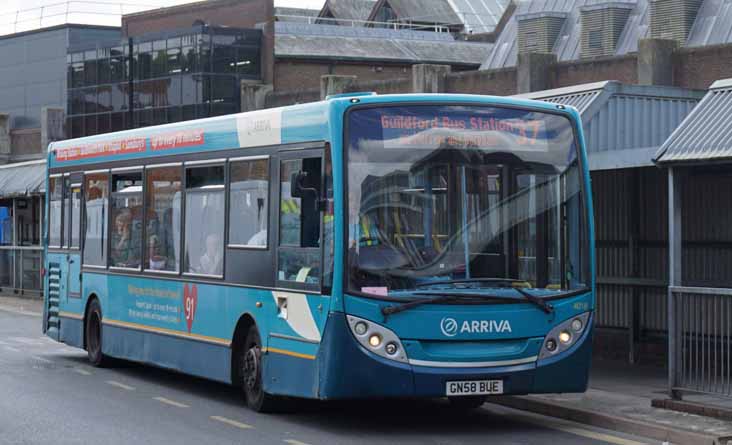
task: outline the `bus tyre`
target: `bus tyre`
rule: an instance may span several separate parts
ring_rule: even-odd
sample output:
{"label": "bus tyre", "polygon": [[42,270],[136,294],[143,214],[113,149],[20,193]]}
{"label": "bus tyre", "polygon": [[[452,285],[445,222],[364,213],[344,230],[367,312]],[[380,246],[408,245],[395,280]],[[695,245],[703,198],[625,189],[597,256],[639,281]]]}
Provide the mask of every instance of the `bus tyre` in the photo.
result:
{"label": "bus tyre", "polygon": [[249,330],[243,347],[239,354],[239,363],[242,379],[241,384],[243,389],[247,404],[253,411],[266,413],[278,411],[279,399],[265,392],[263,388],[262,377],[262,356],[261,339],[258,330],[256,326],[251,326]]}
{"label": "bus tyre", "polygon": [[484,404],[486,400],[486,396],[465,396],[461,397],[449,397],[448,399],[452,407],[453,407],[459,410],[468,411],[476,409],[480,407]]}
{"label": "bus tyre", "polygon": [[102,313],[100,303],[95,298],[90,305],[86,319],[86,343],[88,355],[88,359],[91,364],[97,367],[102,367],[107,364],[108,358],[102,352]]}

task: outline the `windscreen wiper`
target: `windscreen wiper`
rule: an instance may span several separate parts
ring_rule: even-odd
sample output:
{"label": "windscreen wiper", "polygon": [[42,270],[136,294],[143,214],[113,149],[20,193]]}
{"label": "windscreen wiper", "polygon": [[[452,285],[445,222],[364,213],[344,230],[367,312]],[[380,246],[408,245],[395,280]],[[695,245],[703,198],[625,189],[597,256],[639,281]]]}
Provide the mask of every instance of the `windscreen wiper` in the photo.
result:
{"label": "windscreen wiper", "polygon": [[538,307],[547,314],[550,314],[554,312],[554,308],[552,304],[544,300],[543,298],[535,296],[528,292],[523,289],[517,287],[513,287],[513,289],[520,293],[524,298],[524,300]]}
{"label": "windscreen wiper", "polygon": [[[436,295],[431,298],[426,298],[409,301],[398,305],[393,305],[382,307],[381,311],[385,318],[391,315],[425,304],[433,304],[464,300],[483,301],[487,300],[510,301],[516,301],[516,298],[491,294],[489,295],[482,294],[448,293],[440,292],[439,294],[427,293],[415,293],[412,295]],[[524,300],[539,307],[543,311],[548,314],[554,311],[553,306],[539,297],[534,296],[525,291],[521,290],[517,288],[513,288],[522,295]]]}
{"label": "windscreen wiper", "polygon": [[515,290],[523,296],[524,300],[538,307],[544,312],[548,314],[552,313],[554,310],[553,305],[549,303],[540,297],[537,297],[517,286],[508,286],[508,284],[521,283],[521,280],[510,278],[475,278],[473,279],[463,279],[445,280],[421,283],[417,284],[417,287],[422,287],[432,285],[437,285],[458,284],[463,283],[467,284],[472,283],[481,283],[502,284],[502,287],[509,287]]}
{"label": "windscreen wiper", "polygon": [[430,281],[416,284],[416,287],[423,287],[437,285],[459,284],[482,283],[491,283],[493,284],[498,283],[502,284],[515,283],[522,283],[526,281],[517,279],[510,278],[474,278],[470,279],[454,279],[446,280]]}

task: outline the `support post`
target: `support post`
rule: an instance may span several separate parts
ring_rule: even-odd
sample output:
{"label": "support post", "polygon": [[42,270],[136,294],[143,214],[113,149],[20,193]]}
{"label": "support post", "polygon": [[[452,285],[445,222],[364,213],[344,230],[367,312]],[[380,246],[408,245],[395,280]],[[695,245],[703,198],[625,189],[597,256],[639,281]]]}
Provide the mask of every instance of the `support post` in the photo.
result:
{"label": "support post", "polygon": [[679,46],[677,40],[655,39],[641,39],[638,43],[637,69],[638,83],[641,85],[656,85],[673,86],[673,54]]}
{"label": "support post", "polygon": [[42,152],[46,154],[49,144],[52,142],[65,139],[65,133],[64,129],[65,117],[64,109],[55,107],[43,107],[41,111],[41,144]]}
{"label": "support post", "polygon": [[681,192],[682,180],[681,175],[677,168],[668,168],[668,203],[669,231],[668,235],[669,255],[669,278],[668,301],[668,348],[669,396],[674,399],[681,399],[680,391],[675,390],[678,386],[677,372],[678,356],[678,347],[677,342],[678,338],[676,308],[672,286],[681,286],[682,260],[682,226],[682,207]]}
{"label": "support post", "polygon": [[520,94],[543,90],[551,88],[551,71],[550,67],[557,62],[557,58],[555,54],[551,53],[526,53],[518,55],[517,72],[517,92]]}
{"label": "support post", "polygon": [[258,110],[266,108],[266,99],[268,94],[272,92],[273,86],[268,84],[254,83],[242,81],[240,86],[241,102],[241,111],[245,112]]}
{"label": "support post", "polygon": [[10,114],[6,113],[0,113],[0,164],[5,164],[9,162],[11,151],[10,124]]}
{"label": "support post", "polygon": [[355,92],[356,88],[356,82],[358,78],[357,76],[335,75],[323,75],[320,82],[321,100],[323,100],[332,95],[341,94],[352,92]]}
{"label": "support post", "polygon": [[412,66],[412,93],[442,93],[446,92],[446,84],[445,80],[447,75],[451,73],[451,67],[448,65],[424,64],[417,64]]}
{"label": "support post", "polygon": [[[630,174],[631,188],[630,186],[631,194],[628,201],[629,208],[628,217],[629,236],[628,244],[630,263],[630,274],[635,279],[640,279],[640,267],[638,243],[640,235],[640,221],[641,217],[640,192],[640,181],[641,169],[633,169]],[[640,337],[640,305],[641,292],[639,286],[636,285],[632,287],[629,320],[630,324],[629,343],[629,363],[634,365],[637,361],[637,347]]]}

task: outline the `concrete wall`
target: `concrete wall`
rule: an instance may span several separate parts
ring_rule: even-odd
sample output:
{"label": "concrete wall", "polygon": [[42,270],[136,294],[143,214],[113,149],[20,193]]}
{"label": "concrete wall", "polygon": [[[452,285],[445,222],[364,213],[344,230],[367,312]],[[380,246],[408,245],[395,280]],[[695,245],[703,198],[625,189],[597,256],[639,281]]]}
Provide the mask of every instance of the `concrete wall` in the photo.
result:
{"label": "concrete wall", "polygon": [[411,68],[410,64],[375,64],[321,61],[305,61],[289,59],[277,59],[274,68],[274,87],[276,91],[291,91],[317,89],[320,85],[320,75],[356,75],[363,82],[375,81],[388,81],[392,79],[409,77]]}
{"label": "concrete wall", "polygon": [[516,93],[516,69],[510,67],[509,69],[477,71],[471,71],[452,73],[447,76],[445,85],[448,92],[455,93],[481,94],[496,95],[511,95]]}
{"label": "concrete wall", "polygon": [[732,77],[732,45],[726,44],[697,48],[682,48],[676,51],[673,57],[674,75],[674,84],[688,88],[706,89],[716,80]]}
{"label": "concrete wall", "polygon": [[638,80],[637,71],[637,58],[634,54],[629,56],[613,57],[606,57],[581,61],[561,62],[554,65],[552,71],[552,78],[550,82],[553,88],[563,87],[592,82],[608,80],[617,80],[629,84],[636,84]]}

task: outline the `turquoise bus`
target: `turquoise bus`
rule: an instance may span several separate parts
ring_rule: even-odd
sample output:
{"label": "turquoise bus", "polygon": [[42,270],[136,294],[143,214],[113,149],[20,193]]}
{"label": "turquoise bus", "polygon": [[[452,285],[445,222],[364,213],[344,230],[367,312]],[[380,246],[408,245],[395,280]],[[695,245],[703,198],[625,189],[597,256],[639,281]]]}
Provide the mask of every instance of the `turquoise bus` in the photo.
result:
{"label": "turquoise bus", "polygon": [[53,143],[49,146],[44,271],[45,307],[43,331],[53,339],[88,351],[89,362],[101,367],[112,358],[141,362],[234,385],[254,411],[273,411],[290,398],[331,399],[406,397],[448,398],[457,408],[470,409],[492,395],[581,392],[587,387],[595,297],[592,206],[588,168],[579,115],[575,109],[551,103],[474,95],[381,95],[357,93],[330,97],[324,101],[139,129]]}

